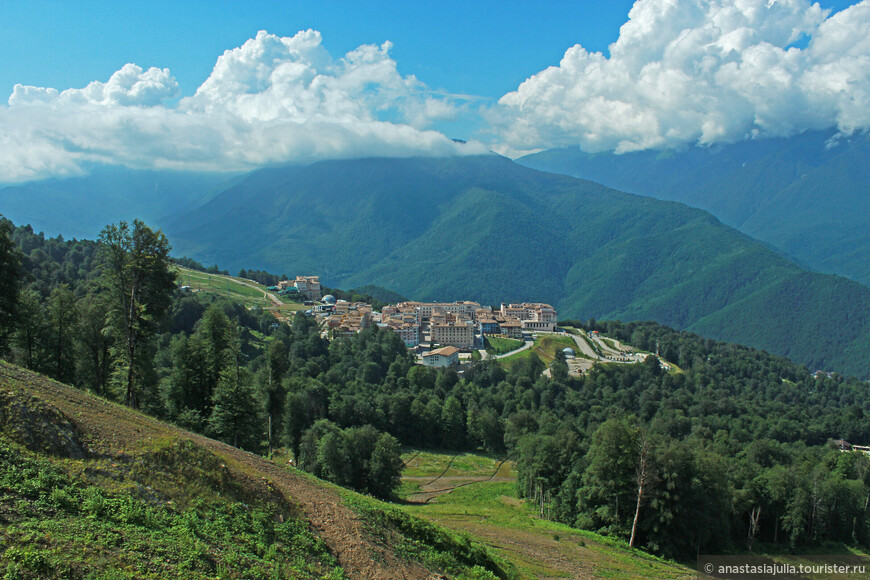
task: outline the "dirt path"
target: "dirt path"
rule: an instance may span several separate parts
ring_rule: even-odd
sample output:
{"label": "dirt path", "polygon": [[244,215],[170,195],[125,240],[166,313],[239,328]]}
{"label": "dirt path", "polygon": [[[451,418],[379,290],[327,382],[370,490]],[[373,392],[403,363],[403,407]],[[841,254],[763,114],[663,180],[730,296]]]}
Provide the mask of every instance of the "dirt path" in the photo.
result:
{"label": "dirt path", "polygon": [[279,307],[283,306],[284,304],[279,298],[272,293],[267,291],[264,291],[256,285],[248,282],[242,279],[236,278],[231,278],[240,284],[259,291],[263,291],[264,298],[272,302],[274,306]]}
{"label": "dirt path", "polygon": [[343,505],[339,497],[326,487],[317,486],[305,478],[258,456],[201,436],[191,435],[193,440],[220,456],[228,458],[256,471],[279,491],[299,504],[312,525],[350,578],[370,579],[403,578],[426,578],[430,576],[429,572],[417,564],[400,560],[386,547],[372,542],[364,528],[364,523],[357,514]]}
{"label": "dirt path", "polygon": [[326,484],[316,483],[292,469],[279,466],[261,457],[208,438],[181,430],[123,406],[103,400],[11,365],[0,363],[0,384],[14,384],[56,408],[75,424],[93,452],[111,454],[128,453],[134,456],[171,436],[190,440],[221,457],[234,476],[251,483],[266,492],[278,491],[292,503],[299,505],[313,528],[326,544],[350,579],[394,579],[427,578],[433,575],[418,563],[401,560],[386,546],[373,538],[358,515],[342,503],[341,497]]}

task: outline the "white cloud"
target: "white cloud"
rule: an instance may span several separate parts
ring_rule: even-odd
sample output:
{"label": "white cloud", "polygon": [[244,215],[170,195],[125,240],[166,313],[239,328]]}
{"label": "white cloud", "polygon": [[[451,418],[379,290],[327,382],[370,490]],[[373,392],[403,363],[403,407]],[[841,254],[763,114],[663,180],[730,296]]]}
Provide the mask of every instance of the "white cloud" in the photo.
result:
{"label": "white cloud", "polygon": [[176,96],[179,88],[177,83],[170,73],[169,69],[160,69],[153,67],[146,71],[134,64],[126,64],[112,75],[106,84],[95,80],[83,89],[69,89],[59,93],[56,89],[16,85],[9,100],[9,106],[16,106],[55,104],[63,106],[82,104],[109,106],[117,105],[126,106],[157,106],[166,99]]}
{"label": "white cloud", "polygon": [[434,93],[412,76],[402,76],[389,54],[390,44],[362,46],[335,61],[322,46],[320,33],[309,29],[286,39],[262,31],[243,45],[220,55],[209,78],[191,95],[170,106],[167,100],[177,98],[180,89],[168,69],[151,68],[146,71],[129,63],[104,82],[94,81],[84,88],[62,90],[16,85],[6,107],[0,107],[0,183],[80,173],[85,163],[123,164],[138,167],[214,170],[244,170],[271,163],[366,156],[445,155],[486,152],[481,144],[458,145],[440,133],[425,129],[438,120],[451,118],[462,105],[453,98]]}
{"label": "white cloud", "polygon": [[[870,0],[865,0],[834,15],[805,0],[637,0],[608,56],[577,45],[568,49],[559,65],[535,74],[486,112],[502,152],[514,155],[543,148],[578,145],[586,151],[626,151],[734,141],[761,136],[785,136],[809,129],[836,127],[845,132],[870,128]],[[793,46],[808,38],[805,49]]]}

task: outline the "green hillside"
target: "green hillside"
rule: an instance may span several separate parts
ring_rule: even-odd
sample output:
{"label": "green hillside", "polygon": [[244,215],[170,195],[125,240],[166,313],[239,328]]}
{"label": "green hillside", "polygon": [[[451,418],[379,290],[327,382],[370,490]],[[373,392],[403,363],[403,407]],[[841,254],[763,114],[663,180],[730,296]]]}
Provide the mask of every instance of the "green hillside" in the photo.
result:
{"label": "green hillside", "polygon": [[616,155],[610,153],[586,154],[577,149],[562,149],[546,151],[522,158],[518,162],[528,167],[588,179],[621,190],[684,203],[709,211],[726,223],[753,237],[766,242],[817,270],[846,276],[865,284],[870,282],[870,170],[866,162],[870,149],[870,135],[837,136],[831,131],[810,131],[791,138],[756,140],[708,148],[695,147],[677,151],[647,151]]}
{"label": "green hillside", "polygon": [[[799,362],[866,377],[870,356],[860,342],[870,331],[870,320],[858,313],[870,311],[870,289],[835,277],[807,273],[795,263],[697,209],[619,192],[590,182],[531,170],[496,155],[462,158],[420,159],[367,159],[268,169],[253,173],[167,229],[176,252],[230,268],[253,267],[293,273],[317,273],[328,286],[347,287],[375,284],[419,300],[471,299],[494,304],[504,300],[549,302],[558,308],[561,316],[652,320],[792,356]],[[789,320],[790,333],[774,332],[775,321]],[[799,285],[801,300],[781,293]]]}
{"label": "green hillside", "polygon": [[113,578],[419,578],[445,573],[458,578],[508,577],[510,568],[493,559],[483,547],[380,503],[324,483],[298,471],[207,438],[177,429],[144,415],[0,361],[0,534],[5,539],[0,554],[0,571],[8,578]]}

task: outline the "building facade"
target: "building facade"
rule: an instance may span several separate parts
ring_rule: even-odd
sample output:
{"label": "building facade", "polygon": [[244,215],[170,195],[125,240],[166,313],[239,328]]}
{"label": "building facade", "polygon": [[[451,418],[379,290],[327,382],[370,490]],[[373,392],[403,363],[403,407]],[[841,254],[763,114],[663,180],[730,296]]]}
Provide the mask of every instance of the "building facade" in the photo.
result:
{"label": "building facade", "polygon": [[447,346],[442,348],[431,351],[422,355],[423,365],[438,368],[444,368],[458,365],[458,357],[459,349],[452,346]]}

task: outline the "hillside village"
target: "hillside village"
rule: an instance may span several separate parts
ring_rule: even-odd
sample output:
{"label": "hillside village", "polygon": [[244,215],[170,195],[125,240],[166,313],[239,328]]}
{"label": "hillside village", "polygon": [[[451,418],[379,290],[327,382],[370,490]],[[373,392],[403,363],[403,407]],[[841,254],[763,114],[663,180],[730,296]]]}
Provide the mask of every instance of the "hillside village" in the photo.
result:
{"label": "hillside village", "polygon": [[[338,300],[330,294],[324,295],[319,276],[309,275],[281,281],[269,290],[285,296],[296,296],[312,307],[305,314],[317,317],[323,329],[324,336],[331,339],[355,334],[373,325],[396,332],[407,347],[415,353],[419,364],[436,368],[457,367],[474,359],[473,352],[478,352],[481,358],[488,358],[485,343],[487,337],[502,337],[522,341],[518,348],[507,355],[530,348],[536,334],[562,332],[557,325],[557,310],[550,305],[543,303],[502,303],[498,309],[472,301],[436,302],[405,301],[385,306],[377,313],[369,303]],[[594,332],[582,337],[573,334],[578,349],[566,347],[563,352],[571,373],[578,375],[592,367],[595,362],[642,363],[648,355],[614,341],[604,341]],[[671,366],[662,360],[662,368],[669,371]]]}

